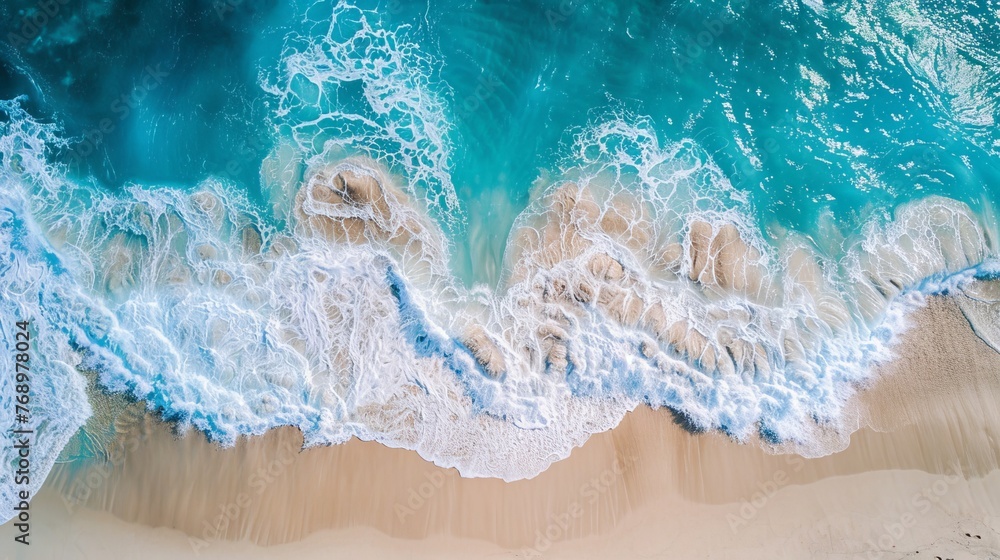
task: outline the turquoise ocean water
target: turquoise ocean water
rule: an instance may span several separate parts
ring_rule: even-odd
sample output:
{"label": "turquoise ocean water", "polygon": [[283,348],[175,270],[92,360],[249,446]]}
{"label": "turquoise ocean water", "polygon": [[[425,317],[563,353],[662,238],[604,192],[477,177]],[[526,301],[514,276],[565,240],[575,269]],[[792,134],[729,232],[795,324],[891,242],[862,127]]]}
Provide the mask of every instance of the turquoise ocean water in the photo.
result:
{"label": "turquoise ocean water", "polygon": [[[842,430],[843,404],[866,382],[923,295],[994,270],[1000,151],[1000,3],[921,1],[475,2],[221,1],[7,1],[0,7],[0,119],[0,303],[3,340],[11,342],[13,320],[31,318],[35,339],[33,409],[40,468],[47,470],[90,414],[79,370],[96,371],[105,390],[127,392],[172,420],[201,429],[223,444],[285,423],[302,427],[308,444],[337,443],[356,436],[406,448],[471,476],[530,477],[641,403],[670,408],[693,429],[719,429],[741,440],[756,434],[818,453],[816,429]],[[382,198],[373,203],[341,192],[328,204],[332,175],[377,178]],[[15,383],[0,379],[0,423],[14,424]],[[8,501],[17,487],[3,468],[0,483]],[[348,223],[365,231],[359,236],[329,234]]]}

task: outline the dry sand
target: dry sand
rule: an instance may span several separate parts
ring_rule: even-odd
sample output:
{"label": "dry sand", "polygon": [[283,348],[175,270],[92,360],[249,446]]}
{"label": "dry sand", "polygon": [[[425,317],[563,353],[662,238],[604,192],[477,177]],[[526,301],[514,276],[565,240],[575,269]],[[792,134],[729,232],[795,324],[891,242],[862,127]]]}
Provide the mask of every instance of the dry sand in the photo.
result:
{"label": "dry sand", "polygon": [[96,466],[74,472],[58,466],[33,504],[32,554],[14,548],[12,527],[0,527],[0,553],[14,552],[18,558],[131,558],[228,557],[527,558],[761,558],[1000,558],[1000,355],[976,337],[952,299],[934,298],[912,318],[916,326],[904,335],[895,362],[885,367],[877,383],[857,399],[857,413],[863,425],[843,452],[815,459],[769,454],[755,445],[739,445],[718,434],[689,435],[664,410],[637,409],[612,431],[598,435],[534,479],[510,483],[489,479],[462,479],[457,472],[436,467],[410,452],[356,440],[341,446],[298,451],[302,437],[295,429],[282,429],[220,451],[196,431],[176,440],[166,426],[146,417],[127,433],[110,468]]}

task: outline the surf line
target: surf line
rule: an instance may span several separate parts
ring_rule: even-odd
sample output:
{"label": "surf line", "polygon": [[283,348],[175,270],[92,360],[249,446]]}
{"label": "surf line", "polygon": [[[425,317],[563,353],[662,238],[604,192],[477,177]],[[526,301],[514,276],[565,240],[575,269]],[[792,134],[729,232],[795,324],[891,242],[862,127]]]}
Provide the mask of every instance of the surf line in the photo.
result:
{"label": "surf line", "polygon": [[29,538],[30,532],[30,505],[30,465],[31,439],[34,433],[33,429],[29,427],[31,418],[30,409],[30,321],[17,321],[14,333],[15,343],[13,358],[16,392],[14,417],[17,424],[12,430],[11,439],[15,441],[13,447],[17,453],[16,469],[14,475],[14,484],[26,487],[19,490],[15,499],[19,502],[14,507],[18,523],[13,524],[18,533],[14,538],[16,542],[30,546]]}

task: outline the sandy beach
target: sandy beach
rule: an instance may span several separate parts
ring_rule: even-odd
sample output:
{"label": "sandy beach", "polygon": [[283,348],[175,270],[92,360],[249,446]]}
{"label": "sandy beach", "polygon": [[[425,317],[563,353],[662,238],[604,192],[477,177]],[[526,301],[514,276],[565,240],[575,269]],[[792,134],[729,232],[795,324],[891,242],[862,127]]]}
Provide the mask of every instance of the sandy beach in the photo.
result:
{"label": "sandy beach", "polygon": [[975,335],[953,298],[935,297],[911,318],[913,325],[896,348],[898,358],[883,368],[874,386],[858,394],[854,411],[860,426],[844,451],[815,459],[769,453],[754,444],[738,444],[719,434],[690,434],[676,424],[667,410],[636,409],[614,430],[593,436],[586,444],[533,479],[507,483],[494,479],[462,479],[455,470],[438,468],[412,452],[361,441],[301,451],[302,435],[289,427],[220,450],[195,430],[178,439],[166,425],[140,413],[113,449],[110,465],[55,469],[34,504],[31,555],[13,548],[10,524],[0,529],[0,551],[18,558],[182,558],[359,557],[398,558],[1000,558],[1000,355]]}

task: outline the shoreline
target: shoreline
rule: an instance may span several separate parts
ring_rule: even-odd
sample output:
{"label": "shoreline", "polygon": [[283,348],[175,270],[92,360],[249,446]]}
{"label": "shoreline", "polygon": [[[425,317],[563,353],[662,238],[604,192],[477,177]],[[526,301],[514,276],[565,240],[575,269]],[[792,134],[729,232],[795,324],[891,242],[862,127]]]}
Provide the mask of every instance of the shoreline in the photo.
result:
{"label": "shoreline", "polygon": [[[38,497],[41,525],[47,515],[107,536],[128,534],[155,537],[175,556],[258,557],[292,552],[309,558],[333,547],[350,547],[370,556],[450,557],[533,557],[600,558],[627,544],[632,547],[626,556],[666,557],[714,554],[738,558],[819,556],[897,558],[895,550],[1000,550],[1000,390],[1000,355],[976,336],[953,300],[936,296],[911,316],[912,328],[901,336],[896,360],[883,367],[873,386],[857,395],[855,413],[861,426],[844,451],[815,459],[770,454],[757,445],[736,443],[719,433],[691,434],[676,424],[667,410],[635,409],[615,429],[600,433],[535,478],[509,483],[494,479],[466,479],[421,459],[415,452],[355,440],[339,446],[312,448],[297,453],[303,438],[298,430],[286,427],[221,450],[195,430],[176,440],[168,427],[147,417],[132,433],[113,469],[72,473],[64,464],[56,467]],[[91,538],[80,533],[60,554],[85,558]],[[9,525],[0,529],[0,551],[10,544]],[[892,542],[873,557],[874,548],[887,533]],[[90,490],[76,508],[81,488]],[[121,539],[122,551],[136,552]]]}

